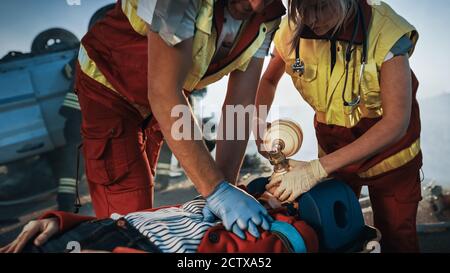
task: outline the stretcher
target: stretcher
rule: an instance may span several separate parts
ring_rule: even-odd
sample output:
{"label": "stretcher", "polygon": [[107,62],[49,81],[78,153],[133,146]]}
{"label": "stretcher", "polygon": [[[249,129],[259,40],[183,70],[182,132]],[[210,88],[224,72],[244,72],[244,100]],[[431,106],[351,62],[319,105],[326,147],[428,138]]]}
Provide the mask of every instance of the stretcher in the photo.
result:
{"label": "stretcher", "polygon": [[[269,178],[261,177],[249,183],[246,187],[246,191],[254,196],[267,207],[270,214],[274,220],[269,231],[260,230],[261,236],[257,239],[247,233],[246,239],[241,239],[232,232],[226,230],[222,224],[218,223],[209,227],[202,236],[197,249],[197,253],[304,253],[319,252],[334,253],[338,252],[353,253],[379,253],[381,236],[378,230],[372,227],[365,225],[361,208],[359,202],[350,187],[341,181],[333,180],[323,182],[298,198],[295,203],[288,203],[275,208],[267,204],[261,193],[267,194],[265,187]],[[53,211],[43,215],[40,219],[58,217],[61,235],[67,232],[74,232],[80,224],[91,221],[98,222],[104,220],[63,212]],[[110,249],[94,249],[112,251],[118,253],[141,253],[137,249],[122,247],[118,243]],[[116,223],[117,227],[123,228],[123,218],[118,218]],[[148,212],[152,212],[167,208],[167,207],[145,210]],[[88,237],[93,234],[84,234]]]}

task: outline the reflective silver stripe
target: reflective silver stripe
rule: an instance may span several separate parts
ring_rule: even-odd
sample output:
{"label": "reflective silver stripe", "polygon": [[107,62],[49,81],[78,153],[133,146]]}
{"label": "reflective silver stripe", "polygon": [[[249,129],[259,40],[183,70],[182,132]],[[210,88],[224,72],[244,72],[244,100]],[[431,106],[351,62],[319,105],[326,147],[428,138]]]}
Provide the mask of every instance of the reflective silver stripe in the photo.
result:
{"label": "reflective silver stripe", "polygon": [[167,163],[158,163],[157,166],[158,169],[170,169],[171,165]]}
{"label": "reflective silver stripe", "polygon": [[167,170],[157,170],[157,175],[170,175],[171,171]]}
{"label": "reflective silver stripe", "polygon": [[60,178],[59,181],[58,193],[65,193],[74,194],[76,191],[76,179],[72,178]]}
{"label": "reflective silver stripe", "polygon": [[65,100],[67,100],[77,102],[79,101],[77,95],[73,93],[69,93],[65,96]]}
{"label": "reflective silver stripe", "polygon": [[59,181],[59,185],[75,186],[76,184],[76,179],[72,178],[60,178]]}
{"label": "reflective silver stripe", "polygon": [[70,107],[68,108],[73,108],[79,110],[81,110],[81,108],[79,104],[77,103],[72,102],[68,101],[64,101],[63,104],[63,106]]}
{"label": "reflective silver stripe", "polygon": [[78,96],[74,93],[70,92],[66,94],[66,98],[72,98],[78,100]]}
{"label": "reflective silver stripe", "polygon": [[72,194],[76,193],[76,188],[74,187],[61,186],[59,187],[58,188],[58,192],[61,193],[67,193]]}
{"label": "reflective silver stripe", "polygon": [[62,103],[66,103],[75,105],[79,105],[79,103],[75,101],[67,100],[66,100]]}

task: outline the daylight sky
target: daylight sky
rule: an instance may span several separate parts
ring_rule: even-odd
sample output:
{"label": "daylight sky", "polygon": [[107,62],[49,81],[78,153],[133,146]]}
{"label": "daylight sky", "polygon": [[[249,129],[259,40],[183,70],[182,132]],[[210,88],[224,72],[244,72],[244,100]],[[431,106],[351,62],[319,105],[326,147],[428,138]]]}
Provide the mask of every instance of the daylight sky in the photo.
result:
{"label": "daylight sky", "polygon": [[[0,57],[13,50],[28,52],[33,38],[40,32],[51,27],[60,27],[68,29],[81,38],[87,29],[88,22],[93,13],[99,8],[114,1],[110,0],[2,0],[2,5],[0,11]],[[450,87],[447,82],[450,78],[449,58],[450,44],[449,30],[450,26],[450,0],[386,0],[396,11],[416,26],[420,33],[420,39],[415,53],[411,61],[411,65],[418,76],[421,84],[419,96],[423,98],[440,94],[445,92],[450,93]],[[278,102],[284,104],[294,103],[296,99],[291,98],[296,95],[287,79],[283,79],[282,88],[290,90],[280,98],[276,97]],[[225,92],[217,91],[226,89],[226,81],[222,81],[209,88],[215,93],[209,92],[208,99],[215,101],[222,98]],[[69,5],[68,2],[80,1],[81,5]]]}

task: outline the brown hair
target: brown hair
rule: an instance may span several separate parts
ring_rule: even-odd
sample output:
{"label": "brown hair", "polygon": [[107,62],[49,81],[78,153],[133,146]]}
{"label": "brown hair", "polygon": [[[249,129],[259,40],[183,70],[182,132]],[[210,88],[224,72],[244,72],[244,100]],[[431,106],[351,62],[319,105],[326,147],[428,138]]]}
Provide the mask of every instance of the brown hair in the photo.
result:
{"label": "brown hair", "polygon": [[334,28],[333,33],[337,32],[341,26],[345,25],[347,20],[353,17],[357,9],[357,0],[289,0],[288,5],[288,14],[290,22],[295,26],[292,40],[290,41],[292,50],[295,50],[299,43],[303,26],[302,21],[305,19],[313,22],[313,24],[320,20],[324,20],[322,13],[327,8],[331,9],[335,15],[337,24]]}

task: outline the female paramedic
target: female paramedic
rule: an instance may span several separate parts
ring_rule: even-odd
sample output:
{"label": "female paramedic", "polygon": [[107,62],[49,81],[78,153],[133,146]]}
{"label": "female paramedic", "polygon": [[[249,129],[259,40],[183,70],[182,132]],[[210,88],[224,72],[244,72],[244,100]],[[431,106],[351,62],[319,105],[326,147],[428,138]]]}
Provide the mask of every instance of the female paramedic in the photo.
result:
{"label": "female paramedic", "polygon": [[82,40],[77,66],[76,89],[82,115],[83,152],[88,183],[94,209],[98,217],[108,217],[113,213],[126,213],[151,208],[153,204],[153,178],[163,136],[200,194],[208,200],[206,208],[222,219],[226,227],[243,238],[247,230],[253,235],[258,236],[257,226],[268,229],[271,220],[266,211],[258,202],[234,186],[236,182],[248,139],[217,141],[216,160],[212,158],[202,139],[192,139],[191,134],[186,137],[178,138],[171,132],[179,118],[172,115],[175,109],[187,109],[187,127],[191,128],[194,136],[201,136],[200,128],[194,120],[184,93],[190,93],[217,81],[230,74],[224,106],[253,105],[256,94],[264,59],[268,52],[275,31],[278,27],[285,10],[281,0],[207,0],[203,1],[191,0],[168,1],[152,0],[121,0],[104,18],[94,25]]}
{"label": "female paramedic", "polygon": [[419,250],[416,229],[416,218],[418,203],[421,199],[420,172],[422,157],[420,146],[420,123],[419,108],[416,98],[418,82],[410,68],[408,59],[412,54],[419,35],[414,27],[383,2],[370,6],[367,1],[349,0],[290,0],[289,5],[289,18],[284,19],[274,39],[275,47],[273,57],[261,81],[257,97],[257,105],[271,105],[280,79],[285,71],[290,75],[295,87],[315,112],[314,124],[319,148],[319,159],[308,162],[290,160],[291,170],[288,174],[273,176],[267,187],[279,186],[274,195],[285,201],[292,201],[329,176],[337,177],[347,182],[359,196],[362,185],[368,185],[373,210],[375,226],[382,232],[382,250],[386,252],[415,252]]}

